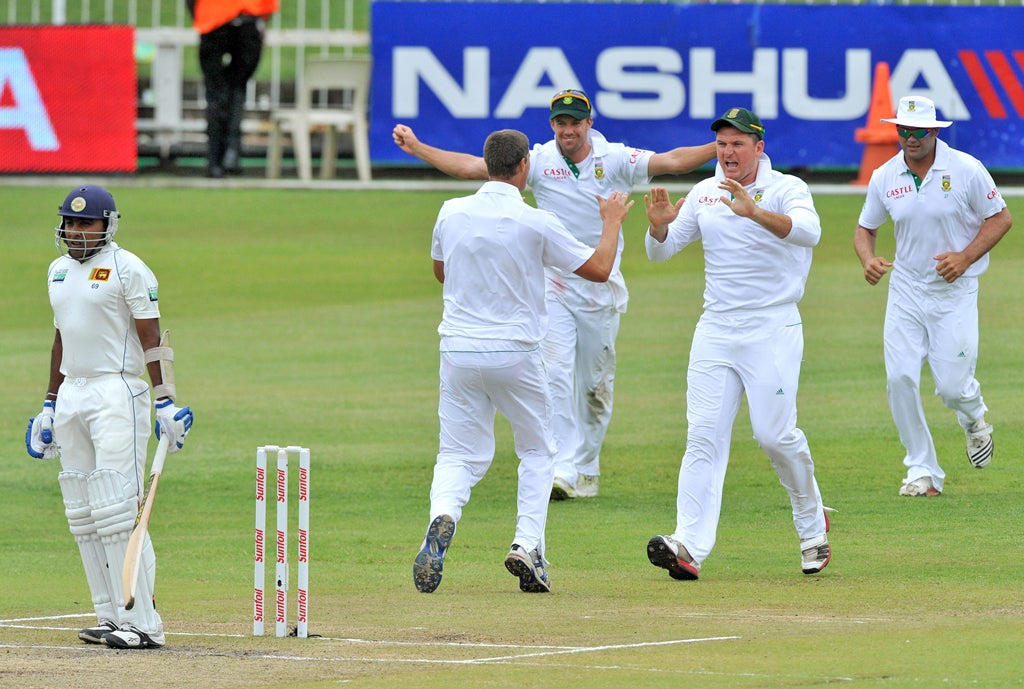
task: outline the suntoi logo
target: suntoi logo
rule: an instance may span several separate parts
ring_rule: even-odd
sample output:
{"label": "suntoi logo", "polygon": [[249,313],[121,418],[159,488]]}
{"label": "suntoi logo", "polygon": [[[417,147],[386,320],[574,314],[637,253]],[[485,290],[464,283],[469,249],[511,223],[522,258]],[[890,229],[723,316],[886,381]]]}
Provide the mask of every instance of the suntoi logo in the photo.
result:
{"label": "suntoi logo", "polygon": [[262,622],[264,618],[264,594],[263,590],[259,588],[254,588],[254,621],[258,622]]}
{"label": "suntoi logo", "polygon": [[308,469],[304,467],[300,467],[299,476],[299,501],[307,501],[309,497],[309,482]]}
{"label": "suntoi logo", "polygon": [[261,501],[265,500],[265,490],[266,482],[265,469],[259,467],[256,472],[257,478],[256,500]]}

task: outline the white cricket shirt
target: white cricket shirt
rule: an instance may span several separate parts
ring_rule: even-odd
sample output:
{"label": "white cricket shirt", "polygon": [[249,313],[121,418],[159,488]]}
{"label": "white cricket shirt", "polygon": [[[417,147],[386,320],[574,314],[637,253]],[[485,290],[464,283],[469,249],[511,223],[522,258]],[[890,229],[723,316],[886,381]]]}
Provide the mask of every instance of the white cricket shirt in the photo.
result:
{"label": "white cricket shirt", "polygon": [[[589,133],[591,152],[577,167],[578,177],[572,171],[562,155],[554,139],[542,144],[537,144],[532,148],[528,187],[534,195],[538,207],[553,212],[577,239],[589,246],[596,247],[600,241],[603,226],[597,195],[606,198],[613,192],[632,193],[635,185],[649,183],[648,166],[653,151],[629,147],[619,143],[609,143],[599,131],[591,129]],[[616,310],[625,311],[629,295],[619,268],[624,242],[620,231],[617,255],[610,277],[606,284],[610,289]],[[562,272],[557,274],[560,279],[595,297],[608,292],[604,285],[592,285],[577,276]]]}
{"label": "white cricket shirt", "polygon": [[[985,219],[1001,211],[1006,205],[987,169],[976,158],[952,148],[942,140],[937,140],[935,161],[918,189],[901,151],[873,172],[858,223],[867,229],[877,230],[889,216],[893,219],[896,250],[892,268],[922,282],[945,282],[936,270],[935,256],[947,252],[961,251],[975,238]],[[989,255],[985,254],[966,270],[965,277],[980,276],[989,266]]]}
{"label": "white cricket shirt", "polygon": [[646,232],[645,243],[649,260],[663,262],[697,240],[702,241],[705,260],[704,310],[716,312],[743,309],[757,309],[798,302],[802,297],[812,258],[812,249],[819,241],[821,234],[820,220],[807,185],[799,178],[773,171],[769,157],[761,153],[755,182],[745,188],[757,205],[765,210],[790,216],[794,227],[785,239],[780,239],[754,221],[737,215],[720,199],[726,193],[717,186],[725,177],[720,165],[716,166],[715,175],[696,184],[687,196],[678,216],[669,226],[666,241],[659,243]]}
{"label": "white cricket shirt", "polygon": [[159,318],[158,283],[152,271],[134,254],[112,242],[82,264],[66,255],[52,261],[48,271],[48,292],[54,315],[54,325],[60,332],[63,349],[63,357],[60,370],[67,378],[90,377],[118,372],[140,377],[145,369],[144,356],[135,325],[135,319]]}
{"label": "white cricket shirt", "polygon": [[492,351],[486,343],[464,342],[468,339],[517,344],[516,349],[527,350],[537,346],[547,331],[544,266],[552,266],[572,273],[593,255],[594,250],[573,237],[553,213],[528,206],[517,187],[503,182],[488,181],[474,195],[445,201],[440,211],[433,232],[431,257],[444,263],[443,316],[438,331],[442,338],[441,350],[468,349],[475,351]]}

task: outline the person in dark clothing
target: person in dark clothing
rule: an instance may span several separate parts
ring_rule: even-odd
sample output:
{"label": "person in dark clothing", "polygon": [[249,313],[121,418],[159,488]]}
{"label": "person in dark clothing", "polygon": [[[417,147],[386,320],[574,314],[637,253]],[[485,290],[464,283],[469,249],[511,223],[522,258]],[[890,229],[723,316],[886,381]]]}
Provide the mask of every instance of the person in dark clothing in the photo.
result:
{"label": "person in dark clothing", "polygon": [[247,83],[256,71],[262,52],[266,21],[279,7],[278,0],[185,0],[199,35],[199,63],[204,77],[207,105],[207,177],[221,178],[226,173],[240,173],[241,125],[244,112]]}

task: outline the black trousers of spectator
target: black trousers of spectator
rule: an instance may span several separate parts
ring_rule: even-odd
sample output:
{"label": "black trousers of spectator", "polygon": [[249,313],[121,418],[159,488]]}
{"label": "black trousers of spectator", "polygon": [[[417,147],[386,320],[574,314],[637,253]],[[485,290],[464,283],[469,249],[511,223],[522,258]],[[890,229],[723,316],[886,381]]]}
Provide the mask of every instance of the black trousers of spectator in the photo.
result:
{"label": "black trousers of spectator", "polygon": [[247,83],[255,72],[261,56],[263,44],[263,21],[257,18],[244,15],[199,37],[199,62],[204,77],[207,105],[206,111],[207,127],[207,156],[208,174],[215,177],[222,176],[225,171],[236,172],[238,168],[241,149],[241,125],[244,112]]}

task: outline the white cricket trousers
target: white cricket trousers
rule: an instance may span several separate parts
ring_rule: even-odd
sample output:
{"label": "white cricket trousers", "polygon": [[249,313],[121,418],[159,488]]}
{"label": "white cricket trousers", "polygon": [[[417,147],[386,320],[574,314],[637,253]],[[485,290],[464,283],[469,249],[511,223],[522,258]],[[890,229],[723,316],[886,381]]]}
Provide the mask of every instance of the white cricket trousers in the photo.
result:
{"label": "white cricket trousers", "polygon": [[921,392],[921,374],[923,363],[927,359],[937,393],[946,407],[954,411],[960,426],[966,429],[987,412],[975,374],[978,355],[978,279],[962,277],[950,284],[944,282],[918,283],[908,278],[899,271],[891,273],[884,327],[884,353],[887,381],[887,394],[893,418],[906,453],[907,481],[928,476],[937,490],[943,490],[945,474],[938,463],[936,451],[924,413]]}
{"label": "white cricket trousers", "polygon": [[495,449],[494,427],[496,411],[500,411],[510,422],[518,458],[517,522],[513,541],[528,550],[539,548],[542,554],[549,499],[553,481],[554,443],[551,430],[551,405],[543,359],[539,349],[523,352],[441,352],[439,406],[440,442],[430,494],[430,519],[446,513],[458,522],[473,488],[485,475],[493,460]]}
{"label": "white cricket trousers", "polygon": [[153,603],[156,571],[156,556],[148,535],[144,547],[136,603],[131,611],[125,610],[120,576],[129,537],[134,525],[144,488],[151,411],[149,385],[140,378],[118,374],[108,374],[87,378],[66,377],[60,387],[55,410],[54,431],[63,471],[58,476],[72,533],[78,543],[97,618],[113,620],[118,625],[130,623],[149,633],[162,633],[162,621]]}
{"label": "white cricket trousers", "polygon": [[62,468],[87,474],[98,468],[115,470],[132,481],[139,496],[143,495],[148,443],[150,435],[150,397],[148,384],[137,378],[109,374],[90,378],[66,378],[60,387],[54,422],[54,436],[58,443]]}
{"label": "white cricket trousers", "polygon": [[600,475],[600,453],[612,416],[616,354],[615,344],[620,322],[620,313],[610,304],[599,304],[594,301],[595,289],[579,291],[569,284],[556,295],[550,287],[547,294],[548,328],[542,347],[551,387],[552,402],[554,409],[554,434],[556,442],[555,475],[574,485],[579,474]]}
{"label": "white cricket trousers", "polygon": [[733,426],[743,394],[746,394],[754,438],[769,457],[781,484],[789,493],[795,529],[801,541],[825,534],[824,514],[808,442],[797,424],[796,404],[803,347],[802,326],[798,309],[794,304],[768,309],[722,313],[705,312],[697,323],[691,348],[687,380],[687,440],[678,481],[676,540],[683,543],[699,567],[715,545]]}

